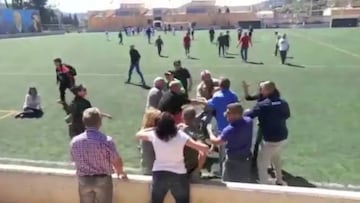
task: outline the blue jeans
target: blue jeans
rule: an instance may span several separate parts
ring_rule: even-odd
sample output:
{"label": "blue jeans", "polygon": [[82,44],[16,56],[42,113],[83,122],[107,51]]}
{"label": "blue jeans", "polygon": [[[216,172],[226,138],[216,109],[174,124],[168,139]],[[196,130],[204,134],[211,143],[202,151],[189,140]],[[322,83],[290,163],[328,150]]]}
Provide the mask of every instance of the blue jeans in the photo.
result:
{"label": "blue jeans", "polygon": [[248,55],[248,49],[246,48],[241,48],[240,52],[241,56],[241,58],[245,61],[247,61]]}
{"label": "blue jeans", "polygon": [[128,78],[127,82],[130,82],[131,80],[132,73],[134,69],[135,69],[139,76],[140,76],[141,80],[141,82],[145,84],[145,81],[142,73],[140,69],[139,63],[131,63],[128,74]]}
{"label": "blue jeans", "polygon": [[169,190],[173,196],[176,202],[177,203],[190,203],[190,188],[189,179],[187,174],[177,174],[172,172],[166,171],[155,171],[157,172],[153,172],[152,178],[153,178],[152,182],[151,193],[151,203],[163,203],[166,195]]}

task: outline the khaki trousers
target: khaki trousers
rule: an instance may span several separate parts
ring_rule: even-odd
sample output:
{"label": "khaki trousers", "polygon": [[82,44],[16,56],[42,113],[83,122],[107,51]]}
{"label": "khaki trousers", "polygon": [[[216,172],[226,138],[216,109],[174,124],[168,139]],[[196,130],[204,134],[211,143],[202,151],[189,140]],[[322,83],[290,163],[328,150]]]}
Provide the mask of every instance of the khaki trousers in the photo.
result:
{"label": "khaki trousers", "polygon": [[259,152],[257,162],[258,168],[259,180],[261,184],[272,184],[269,180],[269,178],[267,170],[270,165],[273,164],[275,168],[276,175],[277,181],[282,181],[282,173],[281,154],[283,149],[287,142],[287,140],[282,140],[284,141],[276,142],[268,142],[264,141],[262,147]]}

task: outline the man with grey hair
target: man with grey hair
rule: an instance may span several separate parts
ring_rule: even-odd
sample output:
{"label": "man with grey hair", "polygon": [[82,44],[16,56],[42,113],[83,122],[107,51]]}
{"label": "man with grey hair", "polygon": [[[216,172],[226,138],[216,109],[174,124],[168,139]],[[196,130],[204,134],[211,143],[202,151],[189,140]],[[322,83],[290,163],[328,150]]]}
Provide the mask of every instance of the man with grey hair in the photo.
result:
{"label": "man with grey hair", "polygon": [[[253,118],[258,117],[259,122],[259,126],[263,135],[263,144],[258,156],[257,162],[258,168],[259,180],[261,184],[269,184],[286,185],[287,183],[283,180],[281,158],[281,154],[288,138],[288,131],[286,121],[290,116],[290,109],[288,103],[278,95],[275,83],[271,81],[267,81],[260,83],[261,95],[265,98],[257,103],[253,108],[244,115]],[[274,164],[276,175],[276,181],[274,182],[270,180],[267,172],[267,169],[270,164]]]}
{"label": "man with grey hair", "polygon": [[78,185],[79,189],[80,203],[91,203],[95,202],[102,203],[112,203],[113,190],[112,173],[116,172],[117,176],[121,179],[127,180],[127,176],[123,169],[123,162],[117,150],[114,142],[112,138],[99,131],[102,124],[102,114],[98,108],[88,108],[83,113],[82,120],[87,130],[73,138],[70,144],[70,150],[72,159],[75,163],[76,173],[78,177]]}
{"label": "man with grey hair", "polygon": [[156,108],[157,110],[161,97],[162,99],[163,94],[163,91],[165,87],[165,82],[164,78],[160,77],[156,77],[154,80],[153,85],[148,94],[147,99],[146,108]]}

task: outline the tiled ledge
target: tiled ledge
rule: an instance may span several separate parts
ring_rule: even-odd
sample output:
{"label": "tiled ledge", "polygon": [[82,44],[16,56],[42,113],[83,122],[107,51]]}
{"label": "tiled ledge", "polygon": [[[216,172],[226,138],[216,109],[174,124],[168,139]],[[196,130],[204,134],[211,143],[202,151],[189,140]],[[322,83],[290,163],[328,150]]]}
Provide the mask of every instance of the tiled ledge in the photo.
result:
{"label": "tiled ledge", "polygon": [[[65,202],[70,203],[78,202],[77,189],[77,185],[74,170],[46,168],[29,166],[9,165],[0,165],[0,202],[23,203],[23,202],[32,203],[40,203],[44,202],[61,203]],[[229,202],[233,203],[237,202],[256,203],[265,201],[269,203],[275,202],[294,203],[347,203],[360,202],[360,192],[341,191],[311,188],[287,187],[253,184],[225,183],[219,186],[209,185],[192,185],[192,202],[204,202],[208,203],[217,202]],[[151,176],[129,175],[130,180],[127,183],[119,180],[114,180],[114,203],[121,202],[129,203],[146,202],[149,198]],[[174,202],[168,196],[166,203]]]}

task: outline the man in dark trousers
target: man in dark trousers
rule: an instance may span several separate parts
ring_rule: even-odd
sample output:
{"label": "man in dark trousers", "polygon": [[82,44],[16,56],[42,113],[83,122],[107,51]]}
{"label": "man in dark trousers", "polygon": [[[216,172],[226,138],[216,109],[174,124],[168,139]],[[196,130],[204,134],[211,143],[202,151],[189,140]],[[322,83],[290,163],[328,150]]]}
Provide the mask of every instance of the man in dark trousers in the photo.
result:
{"label": "man in dark trousers", "polygon": [[248,34],[251,40],[253,33],[253,27],[251,26],[249,26],[249,34]]}
{"label": "man in dark trousers", "polygon": [[157,46],[158,54],[161,58],[162,56],[161,51],[162,53],[162,47],[164,43],[163,44],[163,40],[162,40],[160,35],[159,34],[157,41],[156,39],[155,44],[156,48]]}
{"label": "man in dark trousers", "polygon": [[213,43],[215,35],[215,31],[213,27],[211,27],[209,31],[210,42]]}
{"label": "man in dark trousers", "polygon": [[82,85],[78,85],[71,88],[72,92],[75,96],[69,106],[66,102],[62,103],[63,107],[64,110],[67,115],[66,119],[64,120],[68,123],[69,127],[69,134],[70,138],[72,138],[77,135],[81,134],[85,129],[85,127],[82,121],[82,116],[85,109],[90,108],[92,107],[91,103],[85,98],[87,94],[87,92],[86,88]]}
{"label": "man in dark trousers", "polygon": [[151,44],[151,38],[152,30],[150,26],[146,29],[145,33],[146,31],[146,35],[148,39],[148,43]]}
{"label": "man in dark trousers", "polygon": [[139,76],[140,76],[142,85],[144,86],[146,85],[145,80],[141,71],[140,68],[139,64],[141,56],[137,50],[136,50],[134,45],[131,45],[130,48],[130,53],[129,51],[131,63],[130,66],[128,73],[128,80],[126,82],[127,84],[131,82],[131,78],[133,70],[135,69]]}
{"label": "man in dark trousers", "polygon": [[238,41],[241,39],[242,35],[242,29],[241,26],[238,30],[237,37]]}
{"label": "man in dark trousers", "polygon": [[[280,98],[276,91],[277,89],[275,83],[271,81],[267,81],[260,83],[261,95],[265,98],[259,102],[249,111],[244,114],[252,118],[258,117],[259,121],[259,125],[264,139],[262,147],[259,153],[257,163],[258,167],[259,181],[262,184],[269,184],[286,185],[286,183],[283,179],[282,173],[281,154],[288,138],[288,131],[286,121],[290,116],[290,109],[288,103],[284,99]],[[276,175],[276,181],[274,182],[269,179],[267,170],[270,164],[274,164]]]}
{"label": "man in dark trousers", "polygon": [[250,45],[252,45],[251,39],[246,32],[245,32],[243,36],[241,38],[237,47],[241,47],[240,51],[241,57],[244,62],[247,62],[248,56],[248,49]]}
{"label": "man in dark trousers", "polygon": [[[71,88],[72,92],[75,96],[71,103],[67,104],[66,102],[62,103],[63,107],[64,110],[67,115],[66,119],[64,120],[68,123],[69,127],[69,134],[70,138],[72,138],[77,135],[81,134],[85,129],[85,127],[83,123],[83,112],[87,109],[92,107],[91,103],[86,98],[87,94],[87,90],[84,86],[80,84],[81,85],[76,85]],[[108,114],[102,113],[102,117],[113,118]]]}
{"label": "man in dark trousers", "polygon": [[119,39],[119,44],[123,45],[123,35],[121,30],[120,30],[118,35]]}
{"label": "man in dark trousers", "polygon": [[187,33],[184,37],[183,39],[183,43],[185,51],[185,55],[188,57],[190,57],[190,53],[191,41],[190,34],[188,31]]}
{"label": "man in dark trousers", "polygon": [[182,67],[181,61],[179,60],[175,60],[173,64],[175,69],[174,72],[174,77],[180,81],[185,90],[185,95],[188,96],[188,92],[191,91],[192,87],[192,82],[193,84],[192,78],[190,73],[187,68]]}
{"label": "man in dark trousers", "polygon": [[76,70],[71,66],[69,65],[63,64],[61,59],[59,58],[54,59],[54,61],[56,69],[56,83],[59,84],[60,100],[57,102],[61,103],[65,102],[65,95],[66,89],[70,89],[75,83]]}
{"label": "man in dark trousers", "polygon": [[218,39],[217,37],[217,41],[218,51],[219,57],[224,56],[225,56],[225,40],[224,36],[222,32],[220,32]]}
{"label": "man in dark trousers", "polygon": [[284,35],[279,39],[278,44],[279,51],[281,60],[281,64],[285,64],[287,56],[288,51],[290,47],[290,46],[288,42],[286,34],[282,34]]}
{"label": "man in dark trousers", "polygon": [[224,42],[225,50],[225,54],[228,54],[228,52],[230,45],[230,31],[226,31],[226,34],[224,36]]}

